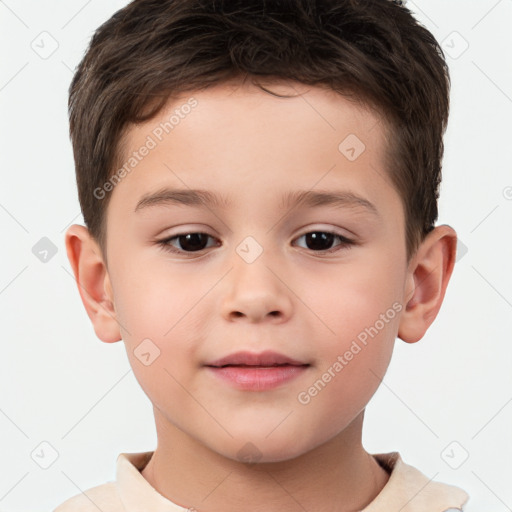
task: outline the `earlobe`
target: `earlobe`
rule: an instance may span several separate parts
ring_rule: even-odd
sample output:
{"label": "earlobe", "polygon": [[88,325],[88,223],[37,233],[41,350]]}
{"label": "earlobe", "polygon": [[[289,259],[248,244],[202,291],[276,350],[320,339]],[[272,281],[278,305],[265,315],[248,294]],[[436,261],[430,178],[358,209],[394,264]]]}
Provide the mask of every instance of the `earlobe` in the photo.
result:
{"label": "earlobe", "polygon": [[418,249],[409,266],[404,293],[405,301],[405,306],[401,315],[398,333],[399,338],[409,343],[414,343],[421,339],[438,314],[443,301],[447,286],[453,270],[455,262],[457,236],[455,231],[449,225],[442,225],[437,227],[427,235]]}
{"label": "earlobe", "polygon": [[65,240],[67,255],[71,265],[82,301],[95,330],[96,335],[103,341],[109,343],[122,340],[114,306],[114,297],[109,275],[98,245],[91,235],[86,227],[74,224],[66,231]]}

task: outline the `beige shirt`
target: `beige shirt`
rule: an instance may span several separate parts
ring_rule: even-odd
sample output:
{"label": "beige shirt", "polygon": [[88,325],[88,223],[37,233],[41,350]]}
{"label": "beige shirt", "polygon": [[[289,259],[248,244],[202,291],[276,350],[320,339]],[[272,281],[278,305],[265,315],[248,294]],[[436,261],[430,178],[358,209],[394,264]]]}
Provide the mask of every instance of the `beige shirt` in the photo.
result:
{"label": "beige shirt", "polygon": [[[149,461],[154,452],[122,453],[118,456],[116,466],[116,481],[97,486],[71,498],[58,507],[53,512],[126,512],[189,512],[196,509],[178,506],[157,492],[142,476],[141,471]],[[442,483],[432,481],[415,468],[403,462],[398,452],[373,455],[377,460],[390,474],[389,480],[378,495],[362,512],[447,512],[460,511],[468,499],[468,495],[457,487]]]}

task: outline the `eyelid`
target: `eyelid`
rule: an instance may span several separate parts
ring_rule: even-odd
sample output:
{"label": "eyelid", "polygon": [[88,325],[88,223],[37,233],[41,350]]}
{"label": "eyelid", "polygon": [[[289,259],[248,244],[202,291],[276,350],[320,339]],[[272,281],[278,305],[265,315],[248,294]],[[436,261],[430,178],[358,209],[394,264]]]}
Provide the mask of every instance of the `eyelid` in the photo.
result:
{"label": "eyelid", "polygon": [[[202,255],[208,247],[197,251],[186,251],[180,250],[176,248],[170,244],[171,241],[183,236],[190,234],[202,234],[218,242],[218,238],[205,231],[191,230],[185,230],[165,237],[157,240],[155,242],[159,247],[165,251],[170,252],[176,254],[184,254],[191,255],[195,254]],[[215,245],[219,247],[219,244]]]}
{"label": "eyelid", "polygon": [[[340,240],[340,244],[336,245],[329,249],[325,249],[316,251],[311,249],[303,248],[303,249],[319,256],[328,255],[344,250],[348,250],[353,246],[358,245],[357,241],[338,232],[338,230],[331,228],[313,228],[305,229],[301,234],[295,236],[291,241],[294,241],[312,233],[324,233],[332,235]],[[194,256],[199,257],[205,255],[205,251],[211,247],[206,247],[197,251],[186,251],[175,248],[170,242],[182,236],[190,234],[200,234],[205,235],[209,238],[219,242],[218,238],[205,231],[187,229],[155,241],[159,248],[169,253],[190,257]],[[219,243],[213,246],[219,247]]]}
{"label": "eyelid", "polygon": [[[341,243],[331,248],[317,251],[309,250],[313,254],[320,256],[325,255],[329,255],[343,250],[347,250],[354,246],[359,245],[355,240],[344,235],[334,230],[324,229],[310,229],[297,236],[293,240],[299,239],[311,233],[326,233],[338,238]],[[305,250],[308,250],[306,247]]]}
{"label": "eyelid", "polygon": [[328,233],[338,236],[355,245],[359,243],[358,241],[359,239],[357,235],[353,232],[347,229],[332,225],[319,223],[315,225],[310,223],[300,228],[297,234],[293,236],[292,240],[309,233],[315,232],[319,232]]}
{"label": "eyelid", "polygon": [[[339,231],[339,228],[320,226],[313,227],[305,226],[299,232],[299,234],[295,234],[292,239],[293,240],[301,236],[314,232],[318,232],[329,233],[340,237],[355,243],[357,238],[355,234],[347,230],[350,234],[346,234]],[[218,239],[215,235],[211,234],[208,229],[204,229],[201,227],[194,227],[185,229],[178,232],[156,239],[155,242],[160,242],[189,234],[198,233],[207,235],[213,238]]]}

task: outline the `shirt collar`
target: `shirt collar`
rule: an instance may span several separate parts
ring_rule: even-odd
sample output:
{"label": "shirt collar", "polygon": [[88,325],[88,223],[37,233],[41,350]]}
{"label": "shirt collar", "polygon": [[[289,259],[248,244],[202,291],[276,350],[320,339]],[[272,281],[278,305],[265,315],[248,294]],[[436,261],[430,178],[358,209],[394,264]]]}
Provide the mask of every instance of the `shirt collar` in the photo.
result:
{"label": "shirt collar", "polygon": [[[397,451],[385,454],[377,454],[373,455],[379,464],[390,473],[388,482],[379,494],[362,512],[379,512],[400,510],[400,512],[430,512],[434,510],[446,511],[451,510],[461,510],[468,499],[468,495],[462,490],[457,487],[434,481],[413,467],[404,463]],[[155,490],[141,474],[142,469],[146,466],[154,451],[139,453],[122,453],[118,456],[116,466],[116,483],[119,495],[126,512],[190,512],[190,508],[184,508],[170,501]]]}
{"label": "shirt collar", "polygon": [[175,504],[157,492],[141,474],[142,469],[146,466],[154,452],[150,451],[141,453],[122,453],[118,456],[116,464],[116,482],[120,498],[126,512],[190,512],[190,508],[184,508]]}
{"label": "shirt collar", "polygon": [[460,510],[469,498],[466,492],[457,487],[433,480],[434,476],[430,479],[417,469],[405,463],[397,452],[373,455],[379,464],[390,473],[388,482],[377,496],[362,512],[398,511],[403,512],[429,512],[437,510],[446,512]]}

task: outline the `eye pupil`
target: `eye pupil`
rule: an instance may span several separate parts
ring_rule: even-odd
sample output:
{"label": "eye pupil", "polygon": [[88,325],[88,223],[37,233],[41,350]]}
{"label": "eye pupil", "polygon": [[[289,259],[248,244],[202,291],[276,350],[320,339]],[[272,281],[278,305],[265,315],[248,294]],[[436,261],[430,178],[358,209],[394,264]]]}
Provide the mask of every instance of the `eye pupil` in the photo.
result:
{"label": "eye pupil", "polygon": [[[333,242],[335,235],[331,233],[321,232],[312,232],[307,234],[306,235],[306,243],[309,249],[318,250],[324,250],[330,248]],[[327,242],[328,247],[324,247],[326,242]]]}
{"label": "eye pupil", "polygon": [[[299,239],[305,240],[306,248],[317,253],[321,254],[334,252],[338,250],[347,250],[355,243],[341,235],[332,232],[320,231],[311,231],[299,237]],[[159,243],[165,250],[174,253],[183,254],[187,253],[200,252],[210,247],[209,240],[215,238],[206,233],[200,232],[184,232],[186,233],[176,235],[161,241]],[[340,244],[334,244],[337,238]]]}
{"label": "eye pupil", "polygon": [[206,248],[208,235],[201,233],[189,233],[191,234],[181,235],[178,237],[180,245],[184,250],[189,251],[198,251]]}

